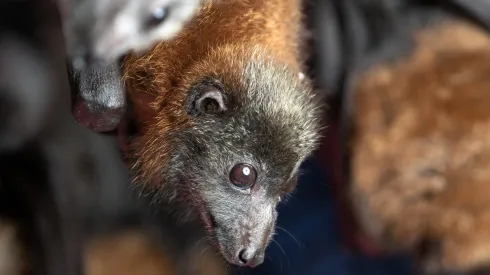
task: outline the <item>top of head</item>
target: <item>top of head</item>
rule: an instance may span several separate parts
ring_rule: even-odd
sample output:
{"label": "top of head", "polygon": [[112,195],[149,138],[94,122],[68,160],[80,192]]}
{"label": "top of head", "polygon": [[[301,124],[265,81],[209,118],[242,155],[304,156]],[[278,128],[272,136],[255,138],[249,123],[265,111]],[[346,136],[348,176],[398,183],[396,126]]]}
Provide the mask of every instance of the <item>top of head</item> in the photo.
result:
{"label": "top of head", "polygon": [[125,63],[126,82],[134,107],[133,112],[142,127],[138,135],[130,144],[139,181],[175,196],[192,205],[191,210],[198,213],[226,259],[232,263],[254,265],[259,264],[273,233],[277,214],[275,209],[281,198],[295,186],[297,170],[302,161],[314,150],[318,137],[317,107],[309,86],[298,78],[300,59],[298,55],[299,35],[299,0],[253,0],[249,1],[232,1],[205,5],[194,22],[174,39],[160,44],[143,57],[128,57]]}
{"label": "top of head", "polygon": [[79,0],[71,0],[72,7],[65,23],[66,32],[68,43],[68,51],[73,58],[98,59],[109,61],[115,60],[130,51],[143,51],[148,49],[159,41],[171,38],[191,19],[204,0]]}

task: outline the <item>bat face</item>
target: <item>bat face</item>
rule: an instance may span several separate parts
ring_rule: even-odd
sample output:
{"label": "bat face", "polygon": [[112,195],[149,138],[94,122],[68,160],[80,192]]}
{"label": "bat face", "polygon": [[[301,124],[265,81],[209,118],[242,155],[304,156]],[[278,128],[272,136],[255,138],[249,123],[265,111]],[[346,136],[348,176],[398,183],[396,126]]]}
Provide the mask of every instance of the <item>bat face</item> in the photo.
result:
{"label": "bat face", "polygon": [[359,215],[363,230],[383,248],[388,250],[405,249],[410,250],[420,265],[423,274],[472,274],[473,270],[484,268],[490,265],[490,175],[487,168],[490,164],[490,147],[487,141],[490,129],[490,110],[486,104],[490,99],[490,55],[487,49],[490,45],[490,37],[487,32],[465,21],[449,20],[418,32],[415,36],[415,47],[411,53],[393,62],[375,65],[355,83],[351,97],[352,110],[349,115],[351,126],[348,149],[351,155],[349,163],[351,180],[349,193]]}
{"label": "bat face", "polygon": [[[210,236],[226,260],[234,264],[255,267],[263,262],[265,251],[274,233],[277,214],[276,208],[281,199],[295,187],[298,166],[314,150],[317,138],[316,108],[309,96],[308,89],[297,80],[297,76],[285,70],[258,60],[251,60],[246,69],[240,85],[210,77],[206,77],[191,87],[186,104],[188,114],[193,121],[192,126],[176,134],[173,143],[176,149],[172,163],[176,174],[169,177],[184,182],[187,196],[192,201]],[[291,108],[290,99],[298,104],[297,108]],[[271,106],[269,102],[275,102],[276,106]],[[279,96],[280,92],[289,96]],[[268,86],[267,81],[274,83]]]}
{"label": "bat face", "polygon": [[[295,187],[298,167],[315,149],[318,136],[317,106],[307,85],[298,78],[297,74],[284,66],[256,56],[250,58],[241,51],[248,48],[240,47],[232,52],[245,57],[234,63],[236,67],[226,73],[202,72],[202,67],[213,68],[203,63],[227,64],[220,58],[231,58],[214,55],[210,55],[192,68],[184,78],[186,82],[178,84],[171,96],[162,97],[161,106],[169,106],[158,111],[155,119],[146,122],[147,128],[131,140],[130,148],[138,158],[134,162],[138,176],[161,195],[168,195],[175,200],[180,201],[202,221],[212,242],[228,262],[242,266],[257,266],[263,262],[265,251],[274,233],[277,214],[276,207],[283,197]],[[173,127],[160,128],[169,122]]]}
{"label": "bat face", "polygon": [[309,87],[303,85],[298,76],[301,67],[298,63],[296,33],[299,28],[299,1],[255,1],[217,1],[205,6],[190,25],[174,39],[160,44],[142,57],[131,55],[125,59],[125,78],[133,105],[132,114],[141,127],[128,146],[136,176],[136,181],[158,191],[158,196],[182,202],[187,211],[176,210],[199,218],[207,230],[208,237],[227,261],[240,266],[257,266],[263,262],[265,251],[273,235],[277,216],[276,207],[283,196],[294,187],[298,166],[314,150],[317,139],[317,108]]}
{"label": "bat face", "polygon": [[131,51],[142,52],[160,41],[169,39],[178,33],[197,11],[203,0],[144,0],[140,1],[124,0],[76,0],[68,1],[60,0],[59,4],[64,20],[64,29],[68,52],[72,59],[69,65],[73,82],[76,87],[78,100],[73,107],[73,113],[79,123],[95,131],[105,132],[114,130],[119,124],[126,110],[126,101],[124,89],[119,70],[119,59],[125,54]]}

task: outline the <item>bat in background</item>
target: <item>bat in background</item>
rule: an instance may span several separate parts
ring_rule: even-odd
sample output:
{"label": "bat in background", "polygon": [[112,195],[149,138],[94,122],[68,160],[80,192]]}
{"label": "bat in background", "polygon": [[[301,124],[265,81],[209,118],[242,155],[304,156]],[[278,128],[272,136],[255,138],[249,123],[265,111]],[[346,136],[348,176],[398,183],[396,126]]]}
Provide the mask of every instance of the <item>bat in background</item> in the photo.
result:
{"label": "bat in background", "polygon": [[66,42],[66,46],[68,57],[68,69],[72,77],[72,84],[75,96],[74,100],[73,113],[78,123],[98,132],[106,132],[116,129],[125,113],[126,103],[125,92],[121,77],[120,64],[119,60],[126,54],[130,52],[142,53],[161,41],[171,39],[189,22],[205,0],[58,0]]}
{"label": "bat in background", "polygon": [[[405,251],[411,253],[416,264],[417,274],[475,274],[487,271],[490,265],[490,255],[487,250],[489,237],[487,184],[490,176],[484,172],[488,166],[486,139],[490,113],[484,102],[488,102],[489,74],[489,25],[490,13],[485,12],[489,1],[341,1],[315,1],[319,7],[335,6],[332,20],[341,27],[329,29],[319,15],[322,10],[316,10],[317,51],[318,57],[318,85],[331,89],[331,103],[335,104],[330,118],[334,125],[338,125],[338,132],[329,133],[323,143],[342,148],[329,164],[336,167],[339,203],[350,203],[359,226],[358,242],[367,239],[377,252]],[[326,42],[335,44],[343,59],[334,74],[342,77],[330,79],[327,61],[339,59],[331,51],[324,49]],[[352,216],[346,212],[339,216]]]}

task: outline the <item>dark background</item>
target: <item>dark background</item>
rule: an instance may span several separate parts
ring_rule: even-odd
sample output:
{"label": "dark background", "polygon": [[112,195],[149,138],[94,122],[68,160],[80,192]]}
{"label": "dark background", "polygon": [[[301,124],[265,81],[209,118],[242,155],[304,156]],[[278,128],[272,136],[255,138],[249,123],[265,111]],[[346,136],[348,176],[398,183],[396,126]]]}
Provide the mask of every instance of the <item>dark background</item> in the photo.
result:
{"label": "dark background", "polygon": [[287,201],[280,205],[275,241],[271,243],[267,251],[267,257],[264,264],[254,269],[244,268],[238,270],[236,274],[259,275],[354,275],[360,274],[365,275],[410,275],[410,262],[405,258],[398,256],[384,258],[372,259],[362,255],[355,255],[344,249],[336,221],[335,205],[330,196],[331,191],[329,185],[328,171],[324,170],[315,159],[310,159],[304,163],[300,180],[294,195]]}

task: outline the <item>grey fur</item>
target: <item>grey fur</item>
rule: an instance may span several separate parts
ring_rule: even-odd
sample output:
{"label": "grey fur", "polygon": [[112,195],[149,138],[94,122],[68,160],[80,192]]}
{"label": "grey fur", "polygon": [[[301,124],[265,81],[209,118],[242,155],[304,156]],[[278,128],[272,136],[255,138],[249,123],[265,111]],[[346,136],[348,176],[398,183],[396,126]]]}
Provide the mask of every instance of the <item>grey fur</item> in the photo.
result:
{"label": "grey fur", "polygon": [[114,62],[109,63],[104,63],[92,64],[81,71],[71,67],[70,69],[74,84],[78,91],[73,110],[73,113],[78,123],[87,127],[93,130],[103,132],[115,129],[119,124],[125,112],[126,106],[126,99],[124,87],[119,64]]}
{"label": "grey fur", "polygon": [[[112,108],[116,108],[121,106],[120,103],[121,99],[119,99],[115,93],[110,91],[119,91],[123,90],[123,83],[119,66],[114,63],[108,64],[98,64],[98,66],[92,66],[87,68],[87,70],[79,71],[74,71],[75,77],[80,79],[79,86],[81,90],[91,91],[82,95],[82,98],[87,101],[95,102],[100,101],[106,106]],[[97,88],[101,90],[98,92],[93,90]]]}
{"label": "grey fur", "polygon": [[[187,207],[188,213],[197,213],[206,226],[211,237],[220,248],[222,254],[229,262],[238,264],[237,256],[240,249],[246,248],[249,256],[262,257],[273,235],[277,216],[276,207],[289,183],[294,181],[299,167],[303,160],[310,155],[315,148],[319,139],[319,108],[310,88],[285,67],[259,57],[249,62],[242,76],[242,87],[240,91],[226,89],[236,83],[225,83],[217,76],[208,76],[194,86],[189,93],[188,111],[194,120],[193,126],[181,132],[173,132],[161,138],[168,139],[174,149],[169,163],[162,163],[163,187],[159,194],[167,200],[181,202],[180,209]],[[192,102],[199,101],[199,97],[211,85],[221,92],[227,106],[226,111],[216,114],[203,114],[195,111]],[[239,163],[249,163],[257,170],[257,183],[249,190],[241,190],[234,187],[229,180],[229,174],[232,167]]]}
{"label": "grey fur", "polygon": [[[79,123],[97,131],[111,131],[117,127],[124,114],[126,103],[118,59],[125,54],[131,51],[142,52],[153,46],[160,41],[169,39],[176,35],[198,10],[204,0],[59,0],[59,7],[61,11],[67,50],[70,58],[69,66],[73,74],[75,84],[79,97],[73,112]],[[163,22],[151,27],[147,26],[152,12],[159,7],[167,7],[167,15]],[[102,61],[95,63],[91,60]]]}
{"label": "grey fur", "polygon": [[[120,57],[130,51],[144,51],[159,42],[170,38],[180,31],[183,27],[197,11],[204,0],[58,0],[64,3],[60,7],[68,3],[68,8],[62,14],[68,53],[72,58],[83,57],[89,55],[107,62],[115,61]],[[147,22],[150,20],[152,12],[159,7],[167,7],[167,17],[163,22],[152,27],[147,26]]]}

